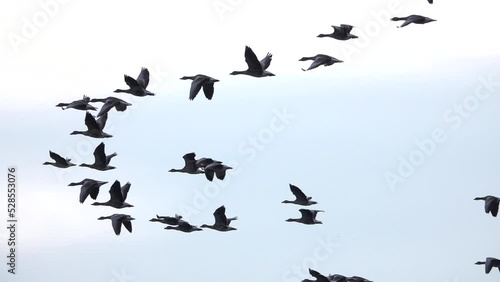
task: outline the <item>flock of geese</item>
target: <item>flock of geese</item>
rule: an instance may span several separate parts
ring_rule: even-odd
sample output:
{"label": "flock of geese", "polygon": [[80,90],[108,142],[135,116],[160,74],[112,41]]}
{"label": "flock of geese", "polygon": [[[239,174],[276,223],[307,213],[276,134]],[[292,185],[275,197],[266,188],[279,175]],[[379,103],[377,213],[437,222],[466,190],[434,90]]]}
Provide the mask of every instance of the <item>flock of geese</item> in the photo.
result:
{"label": "flock of geese", "polygon": [[[73,131],[71,135],[79,134],[93,138],[109,138],[114,137],[104,131],[109,111],[113,109],[120,112],[125,111],[131,104],[121,99],[113,97],[91,99],[85,95],[82,99],[67,103],[58,103],[56,107],[86,111],[85,118],[86,131]],[[149,220],[153,222],[157,222],[167,225],[164,229],[175,230],[188,233],[208,228],[218,231],[224,232],[237,230],[229,224],[238,217],[227,218],[225,206],[221,205],[213,214],[215,221],[212,225],[204,224],[199,227],[184,220],[182,216],[177,214],[173,216],[158,216]],[[204,157],[197,160],[195,153],[188,153],[183,156],[185,167],[178,169],[171,168],[168,172],[177,172],[189,174],[204,174],[208,181],[213,181],[214,176],[220,180],[224,180],[227,170],[233,169],[220,161]],[[267,70],[271,64],[272,54],[268,53],[260,62],[250,47],[246,46],[244,56],[248,69],[241,71],[233,71],[229,75],[246,75],[254,77],[276,76]],[[125,93],[141,97],[156,95],[147,89],[149,82],[149,72],[147,68],[142,68],[136,79],[124,74],[124,79],[129,89],[116,89],[114,93]],[[183,76],[180,80],[192,80],[188,99],[193,101],[202,88],[206,99],[212,100],[214,92],[214,84],[220,80],[205,75],[200,74],[193,76]],[[110,199],[105,202],[93,202],[94,206],[106,206],[118,209],[135,207],[125,201],[131,186],[129,182],[122,186],[117,179],[111,186],[109,191]],[[103,171],[115,169],[110,163],[116,152],[106,156],[105,145],[102,141],[94,150],[94,164],[83,163],[78,166]],[[96,201],[100,187],[108,182],[86,178],[79,182],[72,182],[68,186],[80,186],[79,202],[83,204],[89,196]],[[309,272],[316,280],[305,279],[301,282],[372,282],[359,276],[348,277],[338,274],[325,276],[310,268]],[[110,219],[116,236],[120,234],[122,224],[131,234],[133,217],[127,214],[115,214],[107,216],[100,216],[98,220]],[[321,53],[311,57],[303,57],[298,61],[313,61],[309,67],[302,71],[309,71],[322,65],[327,66],[344,62],[333,57]],[[332,34],[319,34],[318,37],[329,37],[341,41],[359,38],[351,32],[353,26],[345,24],[339,26],[332,26],[334,30]],[[323,224],[316,219],[317,213],[325,211],[302,208],[298,210],[301,214],[301,218],[288,218],[286,222],[295,222],[307,225]],[[308,206],[317,204],[311,197],[307,196],[297,186],[289,184],[290,189],[294,196],[295,200],[285,200],[281,203]],[[417,24],[425,24],[436,20],[418,15],[411,15],[406,17],[393,17],[391,21],[404,21],[400,27],[404,27],[412,23]],[[70,159],[62,157],[56,153],[49,151],[49,156],[55,161],[42,163],[46,165],[51,165],[58,168],[68,168],[76,165]],[[473,199],[485,201],[485,212],[497,216],[500,198],[493,196],[486,196]],[[487,257],[485,261],[477,261],[476,265],[485,265],[485,272],[489,273],[494,266],[500,270],[500,260],[492,257]],[[97,114],[93,116],[89,111],[97,111],[97,108],[89,103],[104,103]],[[432,4],[432,0],[427,1]]]}

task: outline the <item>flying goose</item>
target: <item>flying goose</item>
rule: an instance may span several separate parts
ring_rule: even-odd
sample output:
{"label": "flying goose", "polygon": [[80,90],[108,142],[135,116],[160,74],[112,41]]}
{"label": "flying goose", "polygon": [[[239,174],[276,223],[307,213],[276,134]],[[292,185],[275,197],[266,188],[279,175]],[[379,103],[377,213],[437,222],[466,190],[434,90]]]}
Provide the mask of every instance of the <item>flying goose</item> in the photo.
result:
{"label": "flying goose", "polygon": [[181,172],[191,174],[198,174],[205,173],[196,166],[195,153],[188,153],[183,156],[185,163],[184,168],[180,169],[170,169],[169,172]]}
{"label": "flying goose", "polygon": [[55,167],[62,168],[67,168],[73,166],[75,166],[75,164],[71,163],[71,159],[62,157],[58,154],[51,151],[49,151],[49,156],[56,162],[44,162],[43,165],[51,165]]}
{"label": "flying goose", "polygon": [[338,40],[342,40],[344,41],[346,40],[358,38],[358,36],[351,34],[350,33],[353,27],[353,26],[345,24],[341,24],[340,26],[331,26],[334,28],[334,32],[330,34],[320,34],[316,37],[330,37]]}
{"label": "flying goose", "polygon": [[130,88],[125,90],[117,89],[113,92],[118,93],[128,93],[133,95],[142,97],[145,96],[153,96],[156,94],[149,92],[151,91],[146,90],[147,87],[149,82],[149,73],[148,69],[143,67],[137,79],[133,79],[133,78],[127,75],[124,75],[124,80],[129,87]]}
{"label": "flying goose", "polygon": [[213,181],[214,175],[215,174],[218,179],[222,180],[224,179],[226,174],[226,170],[232,169],[232,167],[227,166],[223,164],[217,161],[205,166],[204,171],[206,177],[209,181]]}
{"label": "flying goose", "polygon": [[303,282],[330,282],[330,280],[325,276],[316,271],[309,268],[309,274],[317,279],[315,280],[305,279],[301,281]]}
{"label": "flying goose", "polygon": [[214,92],[214,83],[220,81],[218,80],[213,78],[205,75],[199,74],[195,76],[184,76],[179,79],[184,80],[193,80],[191,84],[189,99],[189,100],[193,100],[196,96],[202,87],[203,87],[203,91],[207,99],[210,100],[212,99]]}
{"label": "flying goose", "polygon": [[346,276],[344,276],[339,274],[336,274],[332,275],[328,275],[327,277],[330,282],[349,282]]}
{"label": "flying goose", "polygon": [[494,196],[488,195],[489,196],[481,197],[477,197],[473,199],[476,200],[484,200],[485,202],[485,207],[484,205],[485,211],[485,213],[491,213],[492,216],[495,217],[497,216],[499,208],[500,198]]}
{"label": "flying goose", "polygon": [[175,216],[174,217],[166,216],[160,216],[156,215],[156,218],[153,218],[149,221],[154,222],[158,222],[170,225],[177,225],[181,222],[183,221],[182,218],[182,216],[175,214]]}
{"label": "flying goose", "polygon": [[290,218],[285,221],[290,222],[297,222],[309,225],[316,224],[322,224],[322,222],[315,219],[318,212],[325,212],[321,210],[319,210],[299,209],[302,215],[302,217],[297,219]]}
{"label": "flying goose", "polygon": [[188,233],[195,231],[201,231],[204,229],[199,228],[196,226],[192,225],[185,221],[180,221],[178,225],[176,226],[168,226],[163,229],[172,230],[176,230]]}
{"label": "flying goose", "polygon": [[486,261],[479,261],[474,264],[479,265],[485,265],[485,272],[487,275],[491,271],[493,267],[497,267],[499,270],[500,272],[500,260],[492,257],[488,257],[487,256]]}
{"label": "flying goose", "polygon": [[237,217],[233,217],[228,219],[225,214],[225,209],[224,205],[218,208],[217,208],[213,214],[215,219],[215,223],[213,225],[209,225],[205,224],[201,225],[201,228],[210,228],[219,231],[229,231],[236,230],[236,228],[229,226],[232,220],[237,220]]}
{"label": "flying goose", "polygon": [[112,185],[109,191],[110,195],[110,200],[107,201],[102,203],[98,202],[94,202],[92,205],[98,206],[102,205],[109,206],[119,209],[128,207],[132,207],[134,206],[125,202],[128,192],[130,188],[131,184],[128,182],[122,187],[120,187],[120,183],[117,179]]}
{"label": "flying goose", "polygon": [[93,164],[80,164],[81,167],[86,167],[102,171],[110,170],[115,168],[114,166],[110,166],[109,164],[111,159],[117,155],[118,154],[114,153],[110,155],[106,155],[105,152],[105,146],[103,142],[101,142],[95,149],[93,154],[95,159]]}
{"label": "flying goose", "polygon": [[313,198],[311,197],[307,197],[298,187],[291,184],[289,184],[291,192],[295,195],[296,199],[292,201],[286,200],[282,201],[282,203],[289,203],[306,206],[317,204],[317,202],[310,200]]}
{"label": "flying goose", "polygon": [[400,26],[398,28],[406,26],[412,23],[417,24],[425,24],[431,22],[436,21],[436,20],[426,17],[418,15],[409,15],[411,16],[403,17],[394,17],[390,20],[395,21],[399,21],[404,20],[405,22]]}
{"label": "flying goose", "polygon": [[122,223],[131,234],[132,232],[132,227],[131,220],[135,220],[136,219],[130,216],[131,215],[121,214],[114,214],[110,216],[102,216],[98,218],[98,220],[111,219],[113,229],[116,235],[120,235]]}
{"label": "flying goose", "polygon": [[70,103],[60,103],[55,106],[58,107],[62,107],[60,108],[64,110],[70,108],[71,108],[79,110],[86,110],[84,111],[91,110],[96,110],[98,109],[93,106],[88,104],[90,102],[90,98],[84,95],[83,98],[84,99],[77,100]]}
{"label": "flying goose", "polygon": [[89,195],[92,199],[96,200],[99,193],[99,187],[103,185],[108,183],[109,182],[98,181],[91,179],[87,178],[79,182],[74,182],[67,185],[70,186],[75,186],[82,185],[80,193],[79,200],[80,203],[84,203],[84,202]]}
{"label": "flying goose", "polygon": [[97,117],[99,117],[105,114],[114,107],[117,111],[124,112],[127,108],[127,106],[133,105],[121,99],[115,97],[109,96],[111,97],[103,98],[96,98],[89,101],[92,102],[101,102],[105,104],[101,107],[101,109],[97,115]]}
{"label": "flying goose", "polygon": [[244,71],[234,71],[229,74],[234,75],[242,74],[249,75],[255,77],[275,76],[274,74],[266,70],[269,66],[271,62],[272,58],[272,54],[268,53],[261,61],[258,60],[255,54],[250,47],[246,46],[245,49],[245,60],[248,66],[248,69]]}
{"label": "flying goose", "polygon": [[74,131],[69,135],[74,135],[81,134],[89,137],[98,138],[108,138],[113,136],[104,132],[103,132],[107,119],[107,113],[104,114],[96,120],[89,112],[86,112],[85,121],[85,125],[87,126],[87,130],[85,131]]}
{"label": "flying goose", "polygon": [[335,63],[340,63],[344,62],[342,61],[330,56],[322,54],[317,54],[316,56],[310,57],[304,57],[298,60],[301,61],[313,60],[313,62],[307,70],[306,70],[302,68],[303,71],[307,71],[316,68],[321,65],[328,66],[332,65]]}

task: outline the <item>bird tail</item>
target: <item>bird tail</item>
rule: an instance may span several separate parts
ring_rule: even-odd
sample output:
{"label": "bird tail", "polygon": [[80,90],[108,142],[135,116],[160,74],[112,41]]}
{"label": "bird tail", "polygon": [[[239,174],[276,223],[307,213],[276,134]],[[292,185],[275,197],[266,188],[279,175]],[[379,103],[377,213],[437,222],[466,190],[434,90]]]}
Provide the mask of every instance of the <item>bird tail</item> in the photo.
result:
{"label": "bird tail", "polygon": [[238,217],[232,217],[234,218],[232,218],[227,219],[231,221],[234,220],[238,220]]}
{"label": "bird tail", "polygon": [[394,17],[390,20],[394,21],[398,21],[405,20],[408,18],[406,17]]}

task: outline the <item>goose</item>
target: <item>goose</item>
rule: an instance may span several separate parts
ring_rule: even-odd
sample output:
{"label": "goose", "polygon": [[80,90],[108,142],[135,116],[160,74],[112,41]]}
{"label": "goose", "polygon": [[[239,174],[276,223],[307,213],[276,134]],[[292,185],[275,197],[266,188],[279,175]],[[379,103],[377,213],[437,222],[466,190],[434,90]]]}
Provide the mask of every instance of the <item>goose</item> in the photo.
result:
{"label": "goose", "polygon": [[274,74],[266,70],[269,66],[271,62],[272,58],[272,53],[267,53],[266,57],[260,61],[257,58],[255,54],[250,47],[246,46],[245,49],[245,60],[248,66],[248,69],[244,71],[234,71],[229,75],[236,75],[240,74],[249,75],[254,77],[258,77],[275,76]]}
{"label": "goose", "polygon": [[182,216],[175,214],[175,216],[174,217],[166,216],[160,216],[156,215],[156,218],[153,218],[149,221],[154,222],[158,222],[170,225],[177,225],[181,222],[183,221],[182,218]]}
{"label": "goose", "polygon": [[282,201],[282,203],[289,203],[306,206],[317,204],[317,202],[311,200],[312,197],[307,197],[298,187],[291,184],[289,184],[290,189],[293,194],[295,195],[296,199],[292,201],[286,200]]}
{"label": "goose", "polygon": [[84,203],[84,202],[89,195],[92,199],[96,200],[99,193],[100,186],[101,186],[108,183],[109,182],[99,181],[87,178],[79,182],[74,182],[67,185],[70,186],[75,186],[82,185],[79,199],[80,203]]}
{"label": "goose", "polygon": [[85,123],[87,127],[87,131],[74,131],[69,135],[75,135],[79,134],[95,138],[109,138],[113,136],[104,132],[103,132],[107,119],[107,113],[103,114],[101,117],[96,120],[89,112],[86,112]]}
{"label": "goose", "polygon": [[75,164],[71,163],[71,159],[62,157],[58,154],[51,151],[49,151],[49,156],[56,162],[44,162],[43,165],[51,165],[55,167],[62,168],[67,168],[73,166],[75,166]]}
{"label": "goose", "polygon": [[218,179],[222,180],[224,179],[226,174],[226,170],[232,169],[232,167],[227,166],[223,164],[217,161],[205,166],[204,171],[206,177],[209,181],[213,181],[214,175],[215,174]]}
{"label": "goose", "polygon": [[105,104],[101,107],[101,109],[97,115],[97,117],[100,117],[105,114],[114,107],[116,110],[122,112],[126,110],[128,106],[129,106],[133,105],[121,99],[115,97],[109,96],[111,97],[103,98],[96,98],[89,101],[92,102],[101,102]]}
{"label": "goose", "polygon": [[334,32],[330,34],[320,34],[316,37],[330,37],[335,39],[344,41],[346,40],[358,38],[358,36],[351,34],[350,33],[353,27],[353,26],[345,24],[341,24],[340,26],[331,26],[334,28]]}
{"label": "goose", "polygon": [[98,220],[111,219],[113,229],[116,235],[120,235],[122,224],[131,234],[132,232],[132,227],[131,220],[135,220],[136,219],[130,216],[131,215],[121,214],[114,214],[110,216],[102,216],[98,218]]}
{"label": "goose", "polygon": [[81,167],[86,167],[102,171],[110,170],[115,168],[114,166],[110,166],[109,164],[111,159],[117,155],[118,154],[114,153],[110,155],[106,155],[105,152],[105,146],[103,142],[101,142],[96,148],[93,153],[94,157],[95,160],[93,164],[80,164]]}
{"label": "goose", "polygon": [[133,79],[133,78],[127,75],[124,75],[124,79],[126,83],[130,88],[125,90],[117,89],[113,92],[118,93],[127,93],[132,94],[132,95],[141,97],[148,96],[155,96],[155,94],[147,90],[146,89],[149,83],[149,73],[148,69],[143,67],[137,79]]}
{"label": "goose", "polygon": [[290,218],[285,221],[290,222],[296,222],[305,224],[309,225],[316,224],[322,224],[322,222],[315,219],[318,212],[325,212],[321,210],[316,210],[302,209],[298,210],[301,212],[302,216],[301,218],[296,219]]}
{"label": "goose", "polygon": [[62,111],[63,110],[70,108],[87,111],[88,110],[96,110],[98,109],[93,106],[88,104],[90,102],[90,98],[84,95],[83,98],[84,99],[74,101],[70,103],[60,103],[55,106],[57,107],[61,107]]}
{"label": "goose", "polygon": [[473,199],[476,200],[484,200],[485,202],[485,207],[484,205],[485,211],[485,213],[491,213],[492,216],[495,217],[497,216],[499,208],[500,198],[494,196],[488,195],[489,196],[481,197],[477,197]]}
{"label": "goose", "polygon": [[436,21],[436,20],[426,17],[418,15],[409,15],[411,16],[403,17],[394,17],[390,20],[395,21],[399,21],[404,20],[405,22],[400,26],[398,28],[406,26],[412,23],[417,24],[425,24],[431,22]]}
{"label": "goose", "polygon": [[486,260],[487,261],[479,261],[474,264],[479,265],[485,265],[485,272],[487,275],[491,271],[493,267],[497,267],[499,270],[500,272],[500,260],[496,258],[491,257],[487,257]]}
{"label": "goose", "polygon": [[313,60],[313,62],[307,70],[306,70],[302,68],[303,71],[307,71],[316,68],[321,65],[328,66],[332,65],[335,63],[343,63],[343,61],[342,61],[330,56],[322,54],[317,54],[316,56],[310,57],[304,57],[298,60],[301,61]]}
{"label": "goose", "polygon": [[218,208],[217,208],[213,214],[215,219],[215,221],[214,225],[210,225],[204,224],[200,227],[203,228],[210,228],[219,231],[229,231],[236,230],[236,228],[229,226],[232,220],[237,220],[237,217],[233,217],[228,219],[225,214],[225,207],[224,205]]}
{"label": "goose", "polygon": [[193,100],[196,96],[202,87],[203,87],[203,91],[207,99],[210,100],[212,99],[214,91],[214,84],[215,82],[219,82],[219,80],[213,78],[205,75],[199,74],[195,76],[184,76],[179,79],[184,80],[193,80],[191,84],[189,99],[189,100]]}
{"label": "goose", "polygon": [[110,195],[110,199],[109,201],[100,203],[101,202],[95,202],[91,205],[100,206],[110,206],[119,209],[128,207],[132,207],[134,206],[125,202],[128,192],[130,188],[131,184],[128,182],[122,187],[120,187],[120,183],[117,179],[112,185],[109,191]]}
{"label": "goose", "polygon": [[192,225],[185,221],[181,221],[177,226],[168,226],[163,229],[172,230],[176,230],[188,233],[195,231],[201,231],[204,229],[199,228],[196,226]]}
{"label": "goose", "polygon": [[348,282],[348,281],[347,277],[339,274],[336,274],[332,275],[328,275],[327,277],[330,282]]}
{"label": "goose", "polygon": [[330,280],[325,276],[316,271],[309,268],[309,274],[317,279],[315,280],[305,279],[301,281],[303,282],[330,282]]}
{"label": "goose", "polygon": [[183,156],[185,163],[184,168],[180,169],[170,169],[169,172],[181,172],[191,174],[198,174],[205,173],[196,166],[195,153],[188,153]]}

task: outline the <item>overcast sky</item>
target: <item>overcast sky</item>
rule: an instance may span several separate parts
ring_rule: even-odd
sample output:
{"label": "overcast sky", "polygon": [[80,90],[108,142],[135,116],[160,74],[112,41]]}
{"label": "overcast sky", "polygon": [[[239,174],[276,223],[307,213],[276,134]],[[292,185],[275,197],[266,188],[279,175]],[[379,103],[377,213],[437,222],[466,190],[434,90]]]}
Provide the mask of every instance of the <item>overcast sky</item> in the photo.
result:
{"label": "overcast sky", "polygon": [[[377,282],[441,282],[498,281],[497,269],[487,275],[475,262],[490,256],[500,258],[500,220],[484,213],[484,202],[473,201],[474,196],[500,195],[500,84],[497,0],[440,1],[430,5],[425,0],[295,1],[228,0],[190,1],[122,1],[32,0],[0,3],[2,100],[0,104],[1,160],[4,178],[8,166],[18,166],[17,275],[7,274],[7,229],[0,229],[1,281],[81,282],[184,281],[266,281],[297,282],[310,277],[306,270],[310,267],[324,274],[358,275]],[[84,94],[93,98],[115,96],[134,104],[124,112],[110,111],[105,131],[114,137],[101,140],[69,133],[84,129],[85,111],[56,109],[55,104],[81,99]],[[126,201],[135,207],[120,210],[78,202],[79,188],[66,186],[86,177],[109,182],[101,188],[98,202],[109,200],[109,188],[115,180],[132,185]],[[164,230],[164,224],[148,222],[153,216],[181,214],[194,225],[213,224],[213,211],[224,204],[228,215],[240,218],[230,224],[239,230],[225,233],[209,230],[191,233]],[[190,152],[222,161],[233,167],[224,180],[208,181],[204,176],[167,172],[183,166],[183,155]],[[102,172],[76,166],[63,170],[41,164],[49,159],[49,149],[77,163],[93,163],[93,150],[103,140],[107,153],[119,154],[110,163],[118,169]],[[325,210],[316,217],[324,224],[309,226],[284,220],[299,217],[299,206],[282,204],[283,199],[293,200],[288,184],[296,185],[319,203],[311,208]],[[269,69],[276,77],[229,76],[232,71],[245,69],[244,46],[249,45],[260,60],[269,52],[274,55]],[[143,66],[151,72],[149,90],[157,94],[153,97],[137,97],[112,91],[126,86],[122,75],[137,76]],[[190,81],[179,80],[181,76],[203,74],[219,79],[211,102],[200,93],[193,102],[188,100]],[[122,212],[134,216],[132,235],[125,230],[116,237],[110,223],[96,218]],[[330,25],[351,24],[358,38],[344,42],[316,36],[334,31]],[[310,63],[297,60],[320,53],[333,56],[345,62],[304,72]],[[438,21],[427,24],[397,28],[402,22],[390,22],[389,17],[422,14]],[[7,224],[6,187],[0,195],[1,219]]]}

